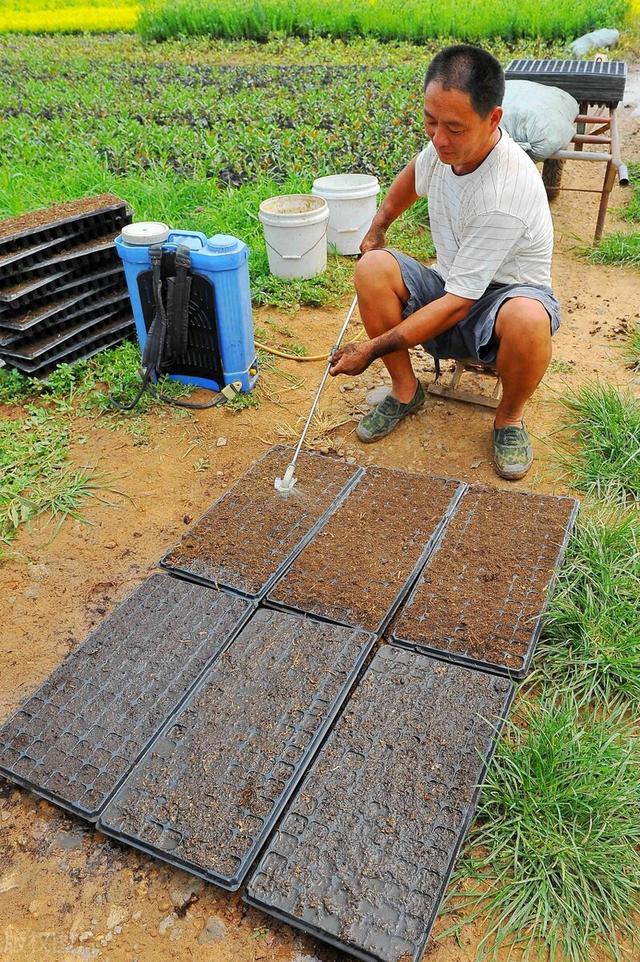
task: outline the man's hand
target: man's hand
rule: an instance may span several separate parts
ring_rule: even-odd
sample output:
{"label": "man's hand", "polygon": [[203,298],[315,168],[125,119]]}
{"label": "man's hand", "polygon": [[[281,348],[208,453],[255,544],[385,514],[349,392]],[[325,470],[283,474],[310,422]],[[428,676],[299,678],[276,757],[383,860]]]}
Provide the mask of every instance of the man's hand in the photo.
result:
{"label": "man's hand", "polygon": [[375,359],[371,347],[371,340],[360,343],[350,343],[339,349],[331,356],[331,364],[329,372],[333,376],[340,374],[355,376],[362,373]]}
{"label": "man's hand", "polygon": [[361,254],[364,254],[371,250],[384,248],[386,243],[385,234],[385,230],[372,224],[360,245]]}

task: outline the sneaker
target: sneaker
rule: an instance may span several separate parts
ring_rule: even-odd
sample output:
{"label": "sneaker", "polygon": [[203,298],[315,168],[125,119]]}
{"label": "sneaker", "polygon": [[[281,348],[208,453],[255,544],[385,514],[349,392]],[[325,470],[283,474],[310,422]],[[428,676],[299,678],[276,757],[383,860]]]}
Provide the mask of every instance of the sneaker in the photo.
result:
{"label": "sneaker", "polygon": [[425,392],[419,380],[414,396],[410,402],[404,403],[399,401],[390,394],[385,397],[374,409],[363,417],[357,426],[356,433],[359,439],[366,443],[377,441],[391,432],[400,422],[403,418],[414,413],[420,409],[425,401]]}
{"label": "sneaker", "polygon": [[493,427],[493,442],[495,467],[498,474],[502,477],[509,480],[517,480],[522,478],[528,471],[533,461],[533,451],[526,428],[523,421],[522,427],[513,426],[509,425],[498,429]]}

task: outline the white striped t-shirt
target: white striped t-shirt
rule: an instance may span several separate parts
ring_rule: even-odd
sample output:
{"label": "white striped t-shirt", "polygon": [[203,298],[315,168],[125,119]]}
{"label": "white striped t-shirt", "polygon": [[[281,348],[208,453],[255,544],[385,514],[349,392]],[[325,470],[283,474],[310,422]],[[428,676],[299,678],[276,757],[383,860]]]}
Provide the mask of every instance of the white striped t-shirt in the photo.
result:
{"label": "white striped t-shirt", "polygon": [[553,243],[553,227],[544,185],[534,163],[505,131],[501,129],[501,138],[479,167],[466,175],[456,175],[451,166],[440,162],[432,142],[416,157],[415,186],[417,195],[428,197],[430,226],[437,256],[434,268],[444,280],[446,291],[465,298],[479,299],[490,283],[551,285],[551,262]]}

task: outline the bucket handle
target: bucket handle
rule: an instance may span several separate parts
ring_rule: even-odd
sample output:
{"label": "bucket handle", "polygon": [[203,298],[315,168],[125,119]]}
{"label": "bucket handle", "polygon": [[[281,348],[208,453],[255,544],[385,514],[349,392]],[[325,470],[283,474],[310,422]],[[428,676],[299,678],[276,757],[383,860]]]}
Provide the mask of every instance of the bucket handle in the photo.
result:
{"label": "bucket handle", "polygon": [[316,241],[313,245],[304,252],[300,254],[292,254],[286,255],[281,253],[265,239],[266,246],[268,247],[283,260],[300,260],[312,251],[322,240],[326,238],[327,232],[326,226],[323,233]]}

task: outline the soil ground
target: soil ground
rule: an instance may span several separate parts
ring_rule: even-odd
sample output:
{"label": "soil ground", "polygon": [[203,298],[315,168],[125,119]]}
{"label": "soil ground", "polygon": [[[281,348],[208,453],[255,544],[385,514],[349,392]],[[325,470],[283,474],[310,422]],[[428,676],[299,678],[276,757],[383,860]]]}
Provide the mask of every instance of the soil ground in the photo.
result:
{"label": "soil ground", "polygon": [[[112,475],[114,487],[124,494],[85,508],[90,524],[68,521],[52,541],[52,529],[40,524],[22,533],[14,545],[21,556],[0,568],[4,629],[0,641],[0,719],[5,719],[109,610],[150,572],[160,557],[207,507],[274,442],[293,439],[287,432],[307,409],[322,371],[321,364],[279,361],[279,370],[305,380],[297,389],[274,372],[263,374],[260,407],[235,414],[221,408],[181,417],[169,410],[148,418],[148,444],[135,434],[108,430],[101,421],[75,422],[73,458]],[[0,794],[0,959],[12,962],[171,962],[252,962],[256,960],[310,962],[336,955],[242,904],[238,899],[109,840],[24,792],[4,785]],[[587,264],[577,249],[591,242],[596,217],[596,195],[566,192],[554,204],[556,243],[554,286],[563,309],[563,322],[554,344],[554,360],[526,416],[535,441],[536,460],[530,474],[515,488],[560,494],[571,493],[554,460],[554,434],[558,420],[557,397],[596,378],[627,387],[633,379],[620,353],[626,325],[640,317],[638,272]],[[359,379],[330,382],[322,403],[323,412],[341,427],[316,443],[364,464],[372,463],[506,486],[493,474],[490,457],[491,411],[430,398],[421,412],[376,447],[359,445],[350,415],[362,408],[368,389],[386,381],[379,361]],[[313,354],[330,347],[344,315],[342,310],[302,310],[280,319]],[[425,957],[431,962],[473,962],[483,926],[465,928],[459,945],[454,939],[436,940],[449,921],[441,918]],[[622,108],[622,155],[627,162],[640,159],[640,132],[631,108]],[[596,187],[603,176],[599,165],[568,165],[563,185]],[[605,232],[626,228],[612,210],[626,200],[623,188],[614,188]],[[256,325],[279,316],[275,310],[256,310]],[[430,381],[432,364],[426,357],[419,360],[420,376]],[[4,416],[19,416],[20,410],[7,409]],[[603,956],[594,951],[593,962],[604,962]]]}

